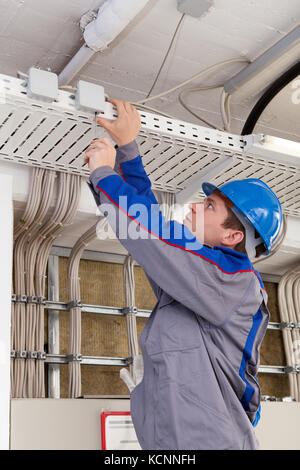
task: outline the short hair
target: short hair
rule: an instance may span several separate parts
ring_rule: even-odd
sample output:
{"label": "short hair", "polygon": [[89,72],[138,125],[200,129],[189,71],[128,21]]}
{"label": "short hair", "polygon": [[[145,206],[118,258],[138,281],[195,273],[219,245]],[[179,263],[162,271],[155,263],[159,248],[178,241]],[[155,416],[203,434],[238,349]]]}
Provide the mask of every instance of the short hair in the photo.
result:
{"label": "short hair", "polygon": [[[215,191],[219,197],[223,200],[227,209],[227,217],[222,225],[225,228],[230,228],[230,229],[242,231],[244,235],[243,240],[237,244],[234,248],[234,250],[244,254],[248,255],[246,248],[246,230],[244,226],[238,218],[231,209],[234,207],[234,203],[226,196],[220,191],[217,188]],[[265,253],[266,249],[264,243],[259,244],[261,245],[256,246],[256,254],[255,258],[258,258],[261,254]],[[255,238],[261,237],[255,228]]]}

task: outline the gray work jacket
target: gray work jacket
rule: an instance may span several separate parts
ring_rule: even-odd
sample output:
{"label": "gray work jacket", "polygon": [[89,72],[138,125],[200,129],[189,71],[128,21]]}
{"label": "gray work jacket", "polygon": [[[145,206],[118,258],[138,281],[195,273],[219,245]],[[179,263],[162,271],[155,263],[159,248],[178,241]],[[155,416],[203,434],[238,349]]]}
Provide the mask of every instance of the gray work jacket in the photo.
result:
{"label": "gray work jacket", "polygon": [[[118,149],[115,169],[101,166],[92,172],[88,184],[101,211],[105,214],[123,246],[143,268],[156,295],[157,302],[143,330],[139,340],[144,362],[144,378],[131,393],[131,413],[137,436],[142,449],[195,449],[258,449],[258,444],[253,429],[253,423],[258,420],[260,403],[260,389],[256,376],[259,365],[260,348],[268,323],[267,295],[259,274],[253,267],[248,257],[233,250],[220,247],[207,247],[183,234],[181,238],[176,235],[185,228],[172,220],[168,226],[159,210],[150,212],[150,207],[159,207],[151,188],[151,183],[145,172],[137,146],[134,142]],[[137,227],[142,237],[131,236],[133,224]],[[142,214],[142,205],[149,207],[148,215]],[[158,215],[158,221],[153,222],[153,214]],[[128,227],[124,237],[124,226]]]}

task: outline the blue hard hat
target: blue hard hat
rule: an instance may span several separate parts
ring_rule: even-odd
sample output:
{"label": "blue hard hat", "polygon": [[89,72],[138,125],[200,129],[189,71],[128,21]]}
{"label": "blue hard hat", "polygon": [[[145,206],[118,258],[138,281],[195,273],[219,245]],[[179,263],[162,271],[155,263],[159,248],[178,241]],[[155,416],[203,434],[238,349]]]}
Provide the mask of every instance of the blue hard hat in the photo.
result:
{"label": "blue hard hat", "polygon": [[240,211],[248,220],[257,231],[261,237],[266,247],[267,253],[269,253],[273,244],[280,232],[283,221],[283,216],[280,202],[277,197],[267,184],[260,179],[250,178],[248,179],[236,180],[226,183],[219,187],[207,182],[202,183],[202,188],[207,197],[214,191],[218,190],[230,199],[234,205],[236,210]]}

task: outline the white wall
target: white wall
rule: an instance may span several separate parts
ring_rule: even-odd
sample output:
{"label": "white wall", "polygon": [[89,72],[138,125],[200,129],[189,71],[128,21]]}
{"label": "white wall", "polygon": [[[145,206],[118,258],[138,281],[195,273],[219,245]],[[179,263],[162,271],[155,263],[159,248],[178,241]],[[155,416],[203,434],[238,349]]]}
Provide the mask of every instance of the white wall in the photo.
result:
{"label": "white wall", "polygon": [[[130,411],[130,400],[125,398],[104,398],[100,399],[12,399],[11,410],[12,419],[11,428],[11,450],[26,450],[30,449],[37,450],[56,449],[77,450],[101,450],[101,435],[100,416],[102,411]],[[299,430],[300,416],[300,402],[289,403],[275,402],[262,402],[262,417],[255,431],[257,437],[259,441],[261,450],[300,450],[300,434]]]}
{"label": "white wall", "polygon": [[0,449],[4,450],[9,449],[9,426],[10,404],[10,323],[11,301],[12,268],[13,232],[13,210],[12,187],[13,179],[11,175],[0,174],[0,192],[1,196],[0,203],[0,219],[1,223],[0,236],[0,307],[1,311],[0,320],[0,379],[1,383],[0,392]]}

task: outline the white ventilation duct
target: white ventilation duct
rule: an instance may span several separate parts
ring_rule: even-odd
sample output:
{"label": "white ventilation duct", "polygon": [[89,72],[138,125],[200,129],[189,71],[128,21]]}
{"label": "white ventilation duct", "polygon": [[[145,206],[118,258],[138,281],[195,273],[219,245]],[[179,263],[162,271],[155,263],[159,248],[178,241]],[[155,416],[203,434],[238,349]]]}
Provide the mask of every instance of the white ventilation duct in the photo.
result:
{"label": "white ventilation duct", "polygon": [[145,6],[150,0],[107,0],[100,8],[98,12],[97,18],[90,22],[86,27],[84,31],[84,35],[85,43],[60,74],[58,78],[60,86],[68,84],[91,58],[97,52],[104,50],[125,28],[133,19]]}

